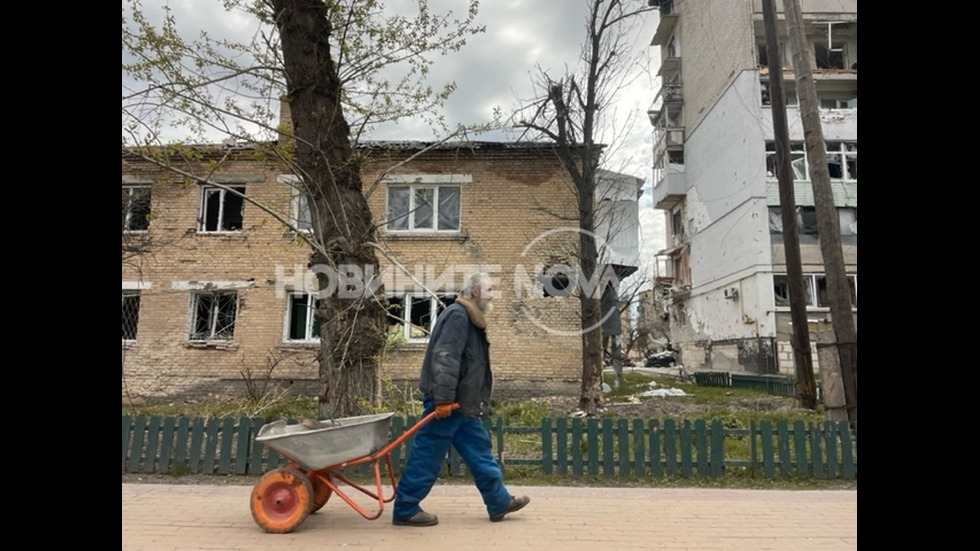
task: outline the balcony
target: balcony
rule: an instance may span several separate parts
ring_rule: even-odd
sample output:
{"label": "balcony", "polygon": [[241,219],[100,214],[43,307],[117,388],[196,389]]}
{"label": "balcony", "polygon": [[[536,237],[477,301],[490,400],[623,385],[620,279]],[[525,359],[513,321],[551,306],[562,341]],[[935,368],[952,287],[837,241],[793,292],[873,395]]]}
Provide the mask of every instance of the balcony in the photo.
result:
{"label": "balcony", "polygon": [[671,163],[666,170],[660,169],[661,174],[657,174],[658,170],[655,169],[655,177],[660,176],[659,180],[655,180],[651,195],[652,200],[655,208],[662,210],[669,210],[685,199],[687,190],[686,177],[684,170],[684,165]]}
{"label": "balcony", "polygon": [[673,5],[673,1],[661,1],[657,2],[651,2],[649,5],[659,4],[660,20],[654,36],[651,42],[650,46],[664,46],[672,35],[677,24],[678,16]]}

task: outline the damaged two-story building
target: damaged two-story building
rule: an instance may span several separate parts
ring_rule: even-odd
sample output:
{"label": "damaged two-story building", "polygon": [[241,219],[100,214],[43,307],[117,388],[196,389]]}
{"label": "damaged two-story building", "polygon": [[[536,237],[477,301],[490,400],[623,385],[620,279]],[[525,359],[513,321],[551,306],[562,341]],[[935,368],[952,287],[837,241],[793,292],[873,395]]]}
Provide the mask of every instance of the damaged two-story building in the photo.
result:
{"label": "damaged two-story building", "polygon": [[[122,281],[123,399],[136,401],[243,394],[249,384],[313,395],[318,391],[318,325],[312,313],[319,294],[309,263],[310,249],[302,234],[311,228],[307,202],[283,164],[245,145],[230,143],[196,147],[193,159],[172,171],[132,151],[123,150],[123,242],[148,244],[143,254],[124,256]],[[484,270],[496,279],[498,295],[488,321],[497,397],[576,393],[579,389],[582,360],[580,309],[573,271],[577,263],[577,208],[572,184],[549,144],[485,142],[449,143],[385,142],[359,144],[365,193],[376,223],[381,250],[379,271],[385,287],[392,347],[381,361],[381,376],[400,389],[414,387],[428,335],[440,310],[452,301],[469,274]],[[637,234],[635,201],[642,180],[625,178],[633,192],[620,193],[599,209],[631,219],[614,233]],[[634,262],[637,255],[623,252],[610,256],[612,263]]]}

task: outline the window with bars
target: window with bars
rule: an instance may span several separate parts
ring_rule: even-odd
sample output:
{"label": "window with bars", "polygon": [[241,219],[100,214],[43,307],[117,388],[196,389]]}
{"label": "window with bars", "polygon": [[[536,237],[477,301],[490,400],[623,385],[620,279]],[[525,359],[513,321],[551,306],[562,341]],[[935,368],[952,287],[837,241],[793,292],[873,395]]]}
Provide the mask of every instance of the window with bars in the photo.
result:
{"label": "window with bars", "polygon": [[412,232],[458,231],[460,227],[460,185],[389,185],[387,189],[387,231]]}
{"label": "window with bars", "polygon": [[137,335],[140,306],[140,295],[139,291],[122,291],[122,340],[131,342],[137,340]]}
{"label": "window with bars", "polygon": [[122,186],[122,229],[123,233],[135,232],[144,232],[148,230],[150,220],[151,192],[151,186],[147,185],[141,186]]}
{"label": "window with bars", "polygon": [[239,193],[236,193],[227,189],[203,185],[199,226],[199,232],[237,232],[242,230],[243,222],[244,200],[242,196],[245,192],[245,185],[226,186]]}
{"label": "window with bars", "polygon": [[196,293],[192,294],[192,318],[190,340],[197,341],[222,340],[231,340],[234,335],[234,329],[237,315],[238,297],[236,291],[229,292],[218,292]]}

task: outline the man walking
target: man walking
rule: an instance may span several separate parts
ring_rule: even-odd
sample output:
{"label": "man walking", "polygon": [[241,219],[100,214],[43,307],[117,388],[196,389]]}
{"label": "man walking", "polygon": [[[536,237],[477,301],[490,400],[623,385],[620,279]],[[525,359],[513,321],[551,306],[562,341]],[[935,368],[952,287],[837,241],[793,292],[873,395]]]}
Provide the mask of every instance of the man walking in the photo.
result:
{"label": "man walking", "polygon": [[492,454],[490,437],[482,421],[489,413],[492,384],[485,316],[490,312],[494,289],[488,274],[480,273],[468,278],[455,302],[440,314],[430,337],[423,361],[419,387],[423,395],[424,416],[435,410],[435,419],[422,426],[416,434],[403,471],[397,486],[393,510],[393,524],[405,526],[431,526],[438,523],[437,516],[422,510],[419,504],[428,494],[437,479],[450,447],[455,447],[467,466],[481,495],[491,522],[501,521],[508,514],[519,510],[529,503],[528,496],[514,497],[506,490],[500,468]]}

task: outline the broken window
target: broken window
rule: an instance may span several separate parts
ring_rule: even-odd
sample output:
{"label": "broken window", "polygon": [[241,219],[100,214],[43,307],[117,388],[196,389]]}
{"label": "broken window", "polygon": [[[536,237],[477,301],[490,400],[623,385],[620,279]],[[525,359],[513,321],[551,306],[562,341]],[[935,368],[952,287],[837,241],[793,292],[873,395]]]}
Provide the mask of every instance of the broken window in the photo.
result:
{"label": "broken window", "polygon": [[[788,275],[773,275],[774,287],[774,294],[775,306],[780,307],[790,307],[790,297]],[[811,308],[814,304],[813,299],[813,288],[812,290],[813,281],[812,276],[803,275],[803,286],[806,296],[805,305]]]}
{"label": "broken window", "polygon": [[857,208],[838,208],[838,212],[840,231],[840,236],[857,236]]}
{"label": "broken window", "polygon": [[287,306],[287,325],[286,338],[290,341],[318,341],[320,333],[319,323],[315,315],[319,301],[316,294],[299,292],[294,292],[289,294]]}
{"label": "broken window", "polygon": [[[806,297],[805,305],[809,308],[829,308],[829,294],[827,289],[826,276],[822,274],[804,274],[802,282]],[[773,275],[774,289],[774,303],[776,307],[790,307],[790,300],[788,280],[788,275]],[[851,306],[857,308],[857,290],[856,275],[851,274],[846,276],[850,294]]]}
{"label": "broken window", "polygon": [[214,292],[196,293],[192,295],[192,317],[190,340],[232,340],[237,313],[237,292]]}
{"label": "broken window", "polygon": [[845,69],[844,58],[844,51],[842,45],[834,47],[826,41],[819,41],[814,43],[815,51],[815,63],[817,69]]}
{"label": "broken window", "polygon": [[144,232],[148,230],[151,200],[151,186],[146,185],[144,186],[122,186],[122,230],[124,233],[131,232]]}
{"label": "broken window", "polygon": [[392,231],[454,231],[460,229],[460,186],[410,185],[388,185],[387,230]]}
{"label": "broken window", "polygon": [[309,232],[313,230],[311,208],[308,194],[297,190],[294,196],[293,203],[293,210],[294,224],[297,230],[304,232]]}
{"label": "broken window", "polygon": [[[817,292],[817,307],[830,308],[830,299],[827,287],[827,280],[825,275],[813,275]],[[849,299],[852,307],[857,307],[856,288],[856,275],[848,275],[846,277],[849,290]]]}
{"label": "broken window", "polygon": [[855,143],[833,142],[826,142],[826,149],[830,179],[857,180],[857,147]]}
{"label": "broken window", "polygon": [[671,213],[672,225],[672,234],[676,241],[683,240],[685,234],[684,229],[682,214],[679,209]]}
{"label": "broken window", "polygon": [[245,186],[228,186],[231,190],[205,185],[202,189],[202,203],[200,225],[200,232],[230,232],[241,231],[243,224],[243,215]]}
{"label": "broken window", "polygon": [[135,341],[137,337],[137,333],[140,307],[140,291],[122,291],[122,341]]}
{"label": "broken window", "polygon": [[[857,182],[857,142],[826,142],[825,146],[828,164],[828,169],[831,179],[840,179]],[[805,152],[805,145],[801,142],[791,143],[790,152],[794,180],[809,181],[808,159]],[[776,160],[776,149],[775,142],[766,142],[766,163],[767,179],[778,179],[778,168]]]}
{"label": "broken window", "polygon": [[455,294],[439,294],[434,297],[428,294],[409,294],[392,295],[388,296],[388,307],[387,322],[390,332],[399,333],[407,340],[420,340],[427,339],[435,325],[436,318],[447,307],[455,302]]}

